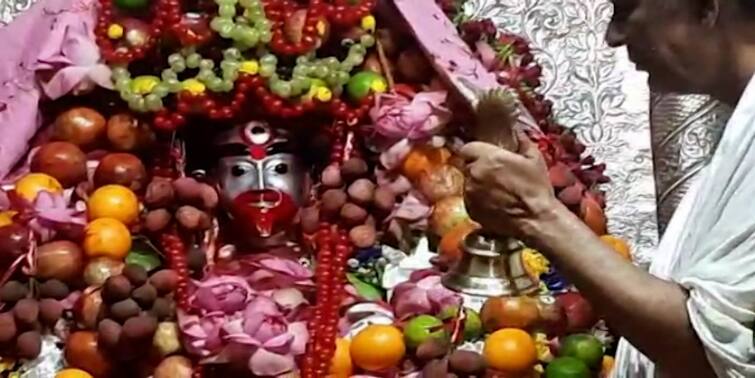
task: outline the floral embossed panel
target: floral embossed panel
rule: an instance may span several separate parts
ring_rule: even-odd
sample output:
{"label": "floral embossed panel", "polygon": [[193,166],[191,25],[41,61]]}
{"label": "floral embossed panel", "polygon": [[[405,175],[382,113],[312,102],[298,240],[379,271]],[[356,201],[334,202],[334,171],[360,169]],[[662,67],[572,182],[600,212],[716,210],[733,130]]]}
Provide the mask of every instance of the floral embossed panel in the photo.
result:
{"label": "floral embossed panel", "polygon": [[645,75],[635,71],[624,50],[609,48],[602,40],[612,12],[609,0],[474,0],[469,3],[468,13],[489,15],[500,27],[527,36],[538,50],[536,56],[544,70],[546,95],[554,101],[556,119],[563,124],[574,129],[599,161],[605,162],[613,182],[607,186],[608,212],[611,231],[632,240],[637,249],[640,262],[646,262],[647,252],[657,241],[656,207],[649,130],[649,95]]}

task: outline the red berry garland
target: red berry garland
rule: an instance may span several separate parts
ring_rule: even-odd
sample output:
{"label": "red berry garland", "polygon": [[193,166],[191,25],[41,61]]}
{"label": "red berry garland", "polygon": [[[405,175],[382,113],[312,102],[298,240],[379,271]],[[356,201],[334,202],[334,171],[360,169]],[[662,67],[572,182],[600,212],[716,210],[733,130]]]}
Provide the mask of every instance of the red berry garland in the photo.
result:
{"label": "red berry garland", "polygon": [[175,11],[170,7],[179,0],[160,0],[155,3],[152,21],[148,32],[149,36],[143,45],[129,48],[125,47],[121,47],[115,48],[111,40],[108,36],[108,28],[112,25],[113,7],[112,0],[99,0],[100,8],[95,31],[96,40],[104,60],[108,62],[120,64],[126,64],[144,57],[148,51],[152,49],[163,32],[163,28],[166,22],[166,17]]}

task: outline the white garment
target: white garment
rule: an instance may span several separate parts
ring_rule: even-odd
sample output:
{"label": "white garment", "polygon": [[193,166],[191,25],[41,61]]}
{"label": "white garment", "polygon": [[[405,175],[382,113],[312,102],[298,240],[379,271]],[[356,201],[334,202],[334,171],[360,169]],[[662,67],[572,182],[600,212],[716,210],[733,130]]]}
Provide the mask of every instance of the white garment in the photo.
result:
{"label": "white garment", "polygon": [[[677,282],[688,290],[690,295],[687,308],[692,325],[705,346],[707,356],[718,377],[732,378],[755,377],[755,352],[752,329],[755,315],[755,77],[750,82],[726,127],[719,145],[709,165],[679,206],[656,252],[650,271],[654,275]],[[647,378],[655,376],[653,364],[622,339],[614,372],[614,378]]]}

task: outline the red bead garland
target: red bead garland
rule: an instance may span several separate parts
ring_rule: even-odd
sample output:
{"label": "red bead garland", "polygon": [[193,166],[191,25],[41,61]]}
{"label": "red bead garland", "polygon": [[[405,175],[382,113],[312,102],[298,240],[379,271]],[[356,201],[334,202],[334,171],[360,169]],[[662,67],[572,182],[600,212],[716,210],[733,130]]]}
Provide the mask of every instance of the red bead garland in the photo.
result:
{"label": "red bead garland", "polygon": [[189,311],[189,272],[187,258],[188,249],[176,232],[167,232],[161,235],[161,244],[163,251],[167,257],[169,267],[177,273],[179,278],[175,293],[176,293],[176,301],[180,310]]}
{"label": "red bead garland", "polygon": [[356,4],[351,4],[354,2],[350,0],[335,0],[333,4],[328,4],[328,20],[339,27],[347,26],[351,26],[359,23],[362,18],[370,14],[378,2],[375,0],[361,0]]}
{"label": "red bead garland", "polygon": [[336,347],[336,339],[338,332],[339,310],[343,295],[343,287],[345,279],[346,262],[353,250],[345,230],[324,221],[315,237],[315,242],[317,246],[317,265],[314,273],[317,278],[316,303],[313,316],[309,324],[310,339],[305,357],[304,356],[301,372],[302,378],[319,378],[327,376]]}

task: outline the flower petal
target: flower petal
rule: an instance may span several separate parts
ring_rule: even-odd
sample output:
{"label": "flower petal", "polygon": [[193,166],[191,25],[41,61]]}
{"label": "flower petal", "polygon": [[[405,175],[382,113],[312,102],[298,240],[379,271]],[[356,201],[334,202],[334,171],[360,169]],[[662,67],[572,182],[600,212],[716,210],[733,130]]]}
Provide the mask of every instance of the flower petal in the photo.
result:
{"label": "flower petal", "polygon": [[249,361],[249,368],[253,374],[260,376],[276,376],[291,371],[296,367],[294,357],[291,355],[285,355],[273,353],[262,348],[259,348],[252,356]]}

